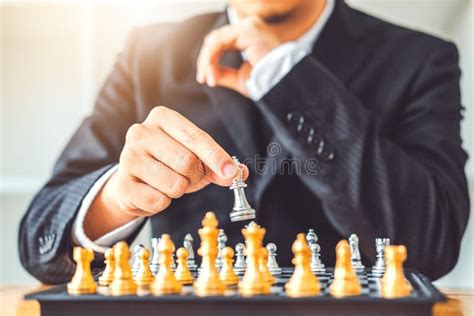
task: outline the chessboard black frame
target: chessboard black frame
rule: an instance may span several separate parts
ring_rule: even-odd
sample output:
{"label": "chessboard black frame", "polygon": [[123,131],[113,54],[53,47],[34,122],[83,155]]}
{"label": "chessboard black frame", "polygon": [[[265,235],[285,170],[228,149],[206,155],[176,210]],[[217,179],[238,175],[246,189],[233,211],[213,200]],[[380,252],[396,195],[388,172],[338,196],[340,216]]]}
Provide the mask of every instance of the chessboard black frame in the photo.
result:
{"label": "chessboard black frame", "polygon": [[29,300],[36,300],[40,302],[42,316],[68,315],[73,316],[93,315],[110,316],[135,315],[161,315],[196,316],[213,315],[240,316],[250,313],[257,315],[281,316],[286,315],[294,316],[299,315],[331,315],[335,316],[350,315],[360,316],[382,315],[386,316],[399,315],[406,315],[427,316],[432,314],[433,305],[439,302],[446,301],[446,297],[436,289],[426,277],[414,270],[407,269],[405,273],[407,278],[413,287],[413,294],[408,297],[393,299],[364,295],[352,297],[338,298],[325,294],[319,296],[302,298],[293,298],[280,294],[245,297],[237,295],[228,296],[198,297],[192,294],[159,296],[122,296],[118,297],[98,295],[71,296],[67,294],[66,285],[55,286],[46,290],[29,294],[24,297]]}

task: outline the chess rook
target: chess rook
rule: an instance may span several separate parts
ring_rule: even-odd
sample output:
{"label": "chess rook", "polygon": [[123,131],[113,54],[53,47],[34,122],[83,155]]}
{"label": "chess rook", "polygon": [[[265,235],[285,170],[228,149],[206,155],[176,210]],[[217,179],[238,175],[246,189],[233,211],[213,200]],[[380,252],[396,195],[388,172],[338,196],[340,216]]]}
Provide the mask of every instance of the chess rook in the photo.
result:
{"label": "chess rook", "polygon": [[194,291],[197,296],[209,296],[222,295],[224,294],[225,286],[220,279],[218,270],[216,266],[217,250],[218,224],[215,214],[211,212],[207,212],[202,222],[202,227],[198,231],[201,240],[201,244],[198,253],[202,258],[201,269],[198,278],[194,284]]}
{"label": "chess rook", "polygon": [[79,247],[74,247],[73,254],[73,258],[76,263],[76,270],[74,275],[71,281],[67,285],[67,290],[70,295],[75,295],[94,294],[97,288],[92,275],[90,265],[94,258],[94,252],[90,249],[86,249]]}
{"label": "chess rook", "polygon": [[236,178],[233,179],[231,185],[229,189],[234,191],[234,204],[233,209],[230,214],[230,219],[234,222],[238,221],[254,219],[256,217],[256,213],[254,209],[250,205],[247,200],[244,190],[247,186],[243,179],[243,169],[240,165],[239,161],[236,157],[232,157],[234,163],[239,170]]}

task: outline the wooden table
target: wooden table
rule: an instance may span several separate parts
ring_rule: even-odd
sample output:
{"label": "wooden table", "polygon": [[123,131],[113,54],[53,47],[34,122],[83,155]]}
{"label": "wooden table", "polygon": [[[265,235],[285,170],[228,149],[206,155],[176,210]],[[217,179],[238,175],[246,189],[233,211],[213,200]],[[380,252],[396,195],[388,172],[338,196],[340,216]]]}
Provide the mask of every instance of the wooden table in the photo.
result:
{"label": "wooden table", "polygon": [[[23,295],[29,292],[43,289],[46,286],[36,285],[4,285],[0,285],[0,315],[5,316],[11,316],[15,315],[20,316],[40,316],[40,307],[38,302],[34,301],[27,301],[23,300]],[[442,289],[442,292],[446,294],[449,298],[448,302],[435,305],[433,315],[438,316],[469,316],[474,315],[474,290],[460,290]]]}

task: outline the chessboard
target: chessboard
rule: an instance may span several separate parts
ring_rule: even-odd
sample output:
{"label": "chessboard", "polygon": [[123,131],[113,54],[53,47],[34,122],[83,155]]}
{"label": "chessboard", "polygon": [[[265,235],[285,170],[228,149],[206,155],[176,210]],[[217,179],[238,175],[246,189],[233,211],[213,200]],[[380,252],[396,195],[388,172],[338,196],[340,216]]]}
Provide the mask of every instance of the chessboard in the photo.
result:
{"label": "chessboard", "polygon": [[199,316],[210,315],[241,316],[247,313],[258,315],[362,315],[366,316],[375,315],[431,315],[433,304],[447,300],[431,283],[427,278],[415,270],[405,268],[405,275],[413,290],[409,296],[391,299],[383,298],[380,291],[380,276],[373,275],[370,269],[357,273],[363,292],[357,296],[337,298],[329,294],[328,288],[333,278],[333,268],[326,268],[325,272],[316,273],[321,285],[321,293],[316,296],[300,298],[293,298],[286,295],[284,289],[284,285],[293,273],[293,268],[283,267],[281,275],[277,276],[277,280],[271,289],[271,294],[246,297],[239,295],[236,288],[229,287],[223,296],[213,296],[201,297],[194,295],[192,286],[184,286],[180,295],[174,295],[154,296],[145,290],[137,292],[137,295],[121,296],[112,296],[107,293],[107,288],[98,287],[97,293],[77,296],[72,296],[68,294],[65,284],[53,287],[43,291],[29,294],[25,298],[39,301],[41,308],[41,315],[45,316],[62,315],[99,315],[103,316],[140,315],[168,315]]}

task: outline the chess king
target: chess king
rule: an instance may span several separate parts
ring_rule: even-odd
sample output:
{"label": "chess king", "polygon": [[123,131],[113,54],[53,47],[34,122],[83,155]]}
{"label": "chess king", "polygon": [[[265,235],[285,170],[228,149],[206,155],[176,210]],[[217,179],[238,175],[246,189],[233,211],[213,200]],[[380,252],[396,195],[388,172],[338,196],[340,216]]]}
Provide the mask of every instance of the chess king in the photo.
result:
{"label": "chess king", "polygon": [[[245,197],[236,207],[236,218],[257,216],[259,225],[269,228],[266,238],[279,246],[278,261],[283,266],[291,266],[293,236],[316,222],[320,249],[333,249],[339,240],[353,232],[358,234],[361,259],[365,266],[372,266],[375,256],[374,237],[385,236],[412,249],[406,263],[435,280],[454,268],[469,214],[469,200],[464,168],[467,156],[462,147],[460,132],[461,111],[457,49],[452,43],[415,31],[400,27],[357,11],[341,0],[229,0],[223,12],[203,14],[178,23],[154,24],[133,30],[99,95],[93,111],[82,123],[57,161],[53,174],[31,203],[21,223],[19,238],[19,251],[22,264],[33,276],[46,283],[62,283],[71,279],[75,265],[70,255],[74,245],[92,249],[98,255],[112,244],[94,241],[107,234],[107,240],[125,240],[129,245],[149,217],[154,237],[168,232],[173,240],[183,240],[186,233],[195,233],[206,210],[213,210],[232,245],[242,241],[241,226],[230,221],[234,197],[228,189],[236,178],[246,182]],[[320,262],[335,263],[334,251],[323,251]],[[436,249],[427,256],[416,249]],[[243,181],[234,181],[236,190],[243,189]],[[243,163],[234,164],[233,154]]]}

